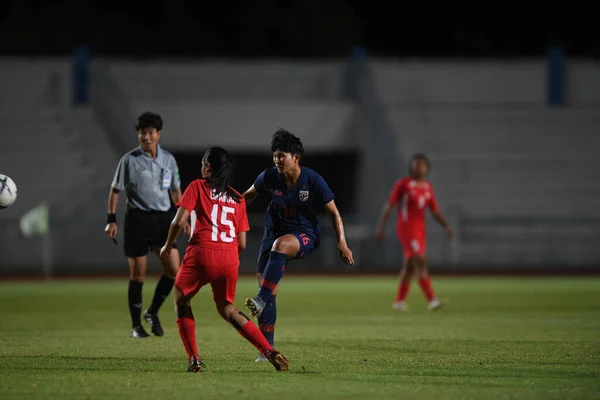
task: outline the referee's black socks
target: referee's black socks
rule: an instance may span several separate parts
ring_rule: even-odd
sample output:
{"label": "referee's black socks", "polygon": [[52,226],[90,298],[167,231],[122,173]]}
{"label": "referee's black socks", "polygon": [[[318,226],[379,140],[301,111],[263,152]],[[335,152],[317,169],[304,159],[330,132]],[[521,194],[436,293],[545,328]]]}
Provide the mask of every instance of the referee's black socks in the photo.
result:
{"label": "referee's black socks", "polygon": [[148,309],[148,313],[156,315],[165,300],[169,295],[174,285],[174,280],[165,275],[163,275],[158,282],[155,291],[153,299],[151,305]]}
{"label": "referee's black socks", "polygon": [[142,295],[143,282],[139,282],[134,280],[129,280],[128,296],[129,308],[133,327],[141,326]]}

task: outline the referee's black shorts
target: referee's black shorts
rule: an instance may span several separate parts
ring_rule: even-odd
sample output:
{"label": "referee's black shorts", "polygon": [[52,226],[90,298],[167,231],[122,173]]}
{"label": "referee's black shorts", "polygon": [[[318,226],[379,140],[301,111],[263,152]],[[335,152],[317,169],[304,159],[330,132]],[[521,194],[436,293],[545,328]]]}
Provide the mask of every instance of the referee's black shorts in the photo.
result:
{"label": "referee's black shorts", "polygon": [[[144,211],[131,209],[126,212],[124,224],[124,249],[126,257],[138,257],[145,256],[155,246],[162,247],[166,241],[170,224],[175,214],[170,211],[165,212],[157,211]],[[177,248],[175,242],[172,248]]]}

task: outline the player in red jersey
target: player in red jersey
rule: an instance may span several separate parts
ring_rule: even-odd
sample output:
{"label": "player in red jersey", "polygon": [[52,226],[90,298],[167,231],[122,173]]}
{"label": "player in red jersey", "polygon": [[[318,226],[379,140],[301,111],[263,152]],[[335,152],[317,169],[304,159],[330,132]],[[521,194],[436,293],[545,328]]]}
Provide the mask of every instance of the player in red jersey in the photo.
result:
{"label": "player in red jersey", "polygon": [[426,179],[431,167],[429,159],[421,152],[413,156],[409,165],[410,176],[399,180],[395,183],[388,200],[384,205],[377,230],[377,238],[382,242],[385,232],[385,227],[393,207],[398,207],[398,214],[396,232],[403,249],[405,263],[400,273],[400,282],[393,308],[399,311],[407,310],[405,300],[408,294],[412,277],[416,276],[428,302],[428,309],[433,310],[439,309],[443,304],[435,295],[431,282],[428,270],[426,256],[426,235],[425,212],[428,207],[434,218],[445,230],[451,239],[453,237],[453,233],[440,211],[432,186]]}
{"label": "player in red jersey", "polygon": [[249,229],[245,199],[229,185],[232,163],[226,150],[214,146],[206,152],[202,160],[202,179],[197,179],[190,184],[177,204],[178,210],[170,226],[166,243],[160,253],[161,257],[167,257],[177,237],[191,216],[192,232],[183,261],[176,277],[174,294],[178,329],[184,346],[189,358],[187,372],[199,372],[205,367],[200,358],[196,343],[195,322],[191,307],[190,301],[203,285],[211,283],[213,296],[219,315],[231,325],[279,370],[288,370],[288,360],[270,345],[256,325],[244,314],[234,306],[239,264],[239,253],[246,248],[246,233]]}

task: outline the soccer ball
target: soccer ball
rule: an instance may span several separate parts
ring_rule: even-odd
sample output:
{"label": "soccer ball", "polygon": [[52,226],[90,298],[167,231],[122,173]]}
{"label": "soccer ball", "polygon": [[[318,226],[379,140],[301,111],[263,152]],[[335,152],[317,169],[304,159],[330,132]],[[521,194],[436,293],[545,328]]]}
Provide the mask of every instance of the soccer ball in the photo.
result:
{"label": "soccer ball", "polygon": [[0,173],[0,209],[6,208],[12,205],[16,201],[17,195],[17,188],[13,180],[9,177]]}

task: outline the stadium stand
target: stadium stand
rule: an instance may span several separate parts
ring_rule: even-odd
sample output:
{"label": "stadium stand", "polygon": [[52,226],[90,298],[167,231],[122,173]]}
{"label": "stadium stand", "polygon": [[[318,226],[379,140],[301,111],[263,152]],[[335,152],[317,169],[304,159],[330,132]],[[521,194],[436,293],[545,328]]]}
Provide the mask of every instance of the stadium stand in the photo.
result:
{"label": "stadium stand", "polygon": [[[385,247],[372,238],[373,225],[394,179],[405,171],[407,158],[415,151],[426,151],[433,160],[432,180],[444,211],[458,236],[451,245],[436,226],[430,224],[428,252],[432,267],[507,268],[517,266],[536,268],[594,265],[600,257],[600,249],[596,245],[600,224],[599,191],[594,183],[600,174],[599,140],[595,134],[600,124],[598,81],[595,67],[586,61],[569,66],[569,107],[553,109],[545,106],[544,61],[509,63],[482,62],[470,64],[373,61],[362,74],[348,75],[348,61],[317,63],[289,63],[281,61],[230,63],[219,60],[195,63],[93,61],[92,70],[92,102],[87,106],[71,106],[70,60],[14,60],[0,62],[0,81],[6,90],[0,93],[3,140],[0,149],[0,172],[13,176],[20,190],[16,206],[0,212],[0,272],[34,273],[39,266],[38,239],[23,242],[18,233],[18,217],[41,201],[51,202],[53,263],[64,273],[84,270],[90,273],[123,271],[122,251],[103,236],[107,191],[118,157],[137,144],[133,126],[136,115],[151,108],[165,117],[164,146],[175,151],[200,153],[207,145],[221,144],[239,152],[250,163],[243,186],[263,163],[267,163],[269,134],[280,125],[295,131],[304,138],[308,152],[320,156],[319,164],[339,153],[329,172],[340,176],[340,165],[349,160],[355,164],[349,181],[340,178],[352,211],[345,214],[360,266],[397,271],[402,254],[391,229]],[[323,249],[305,265],[299,262],[295,268],[340,269],[331,236],[323,238]],[[243,255],[242,272],[252,271],[255,254]],[[252,216],[258,234],[261,217]],[[249,246],[255,248],[259,239],[251,236]],[[125,211],[122,200],[118,212]]]}
{"label": "stadium stand", "polygon": [[[101,169],[88,159],[83,149],[86,143],[103,138],[103,132],[93,134],[94,125],[87,122],[79,130],[75,130],[71,124],[69,111],[61,105],[61,97],[66,96],[66,92],[62,87],[67,72],[66,65],[56,63],[48,65],[45,69],[25,63],[14,62],[1,64],[0,81],[5,89],[2,96],[15,95],[9,99],[2,99],[4,104],[0,113],[4,132],[0,149],[0,157],[3,173],[9,175],[17,182],[19,198],[15,205],[0,213],[0,219],[12,219],[17,218],[32,207],[44,201],[52,203],[54,211],[60,216],[64,216],[88,200],[92,194],[90,183]],[[67,205],[63,203],[64,199],[70,199]]]}
{"label": "stadium stand", "polygon": [[[424,151],[432,158],[434,168],[430,179],[447,214],[458,223],[459,239],[458,257],[463,265],[499,265],[511,263],[522,266],[538,265],[559,266],[568,263],[586,265],[592,264],[599,254],[594,244],[598,233],[600,191],[595,183],[600,175],[599,138],[595,133],[600,125],[600,112],[587,108],[548,108],[543,103],[543,90],[533,90],[540,80],[535,65],[527,65],[513,81],[500,79],[484,81],[485,66],[471,78],[462,77],[481,84],[468,85],[468,89],[460,92],[461,79],[448,80],[441,67],[418,74],[415,69],[397,68],[394,75],[393,65],[383,64],[372,68],[383,101],[386,117],[389,121],[398,144],[398,152],[406,159],[415,151]],[[444,239],[437,234],[438,228],[432,225],[432,248],[444,248]],[[403,85],[413,89],[413,102],[397,93]],[[450,103],[446,95],[456,93],[456,102]],[[425,79],[428,74],[438,77],[432,81]]]}

